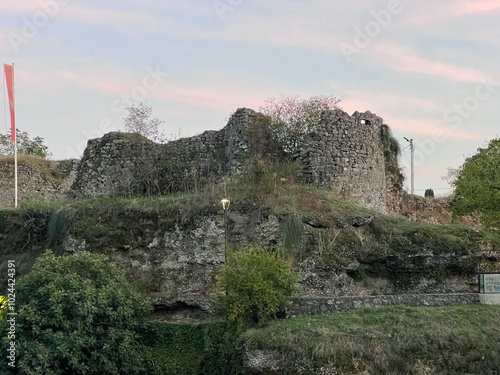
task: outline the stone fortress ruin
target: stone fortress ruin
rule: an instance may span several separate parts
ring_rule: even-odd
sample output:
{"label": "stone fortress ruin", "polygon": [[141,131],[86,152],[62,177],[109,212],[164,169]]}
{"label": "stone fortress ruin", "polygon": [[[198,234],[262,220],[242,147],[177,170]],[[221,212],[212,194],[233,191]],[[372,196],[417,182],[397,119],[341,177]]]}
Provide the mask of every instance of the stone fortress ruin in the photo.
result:
{"label": "stone fortress ruin", "polygon": [[[115,132],[107,134],[101,138],[90,140],[78,167],[75,180],[71,189],[71,195],[75,197],[102,196],[119,194],[132,196],[136,195],[163,194],[186,190],[205,181],[241,171],[248,159],[259,153],[273,153],[267,117],[250,109],[240,108],[233,114],[224,128],[218,131],[206,131],[199,135],[172,141],[166,144],[156,144],[138,135]],[[317,127],[307,135],[293,157],[300,162],[303,180],[322,188],[332,189],[348,199],[363,206],[384,213],[388,212],[387,195],[391,191],[393,178],[387,170],[388,156],[383,136],[388,130],[382,119],[369,111],[362,113],[356,112],[351,116],[341,110],[324,111]]]}

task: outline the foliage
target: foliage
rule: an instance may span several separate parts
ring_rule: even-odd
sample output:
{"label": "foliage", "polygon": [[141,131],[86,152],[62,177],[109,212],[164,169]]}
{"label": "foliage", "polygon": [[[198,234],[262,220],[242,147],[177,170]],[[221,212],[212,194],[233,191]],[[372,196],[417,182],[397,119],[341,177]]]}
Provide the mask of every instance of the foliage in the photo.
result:
{"label": "foliage", "polygon": [[282,353],[286,359],[282,363],[281,373],[297,373],[292,369],[301,368],[301,374],[310,375],[324,373],[388,374],[388,375],[433,373],[440,374],[494,374],[500,366],[500,343],[498,339],[500,332],[500,310],[497,306],[471,305],[467,306],[433,307],[388,307],[366,308],[348,312],[300,317],[274,322],[263,328],[247,330],[240,339],[245,341],[249,350],[261,350]]}
{"label": "foliage", "polygon": [[138,341],[150,308],[149,303],[142,297],[131,290],[122,271],[108,261],[102,256],[83,253],[72,256],[57,257],[49,251],[36,261],[30,273],[22,278],[17,286],[16,301],[18,312],[16,319],[16,333],[18,365],[23,374],[31,375],[40,374],[139,374],[142,368],[141,357],[141,347]]}
{"label": "foliage", "polygon": [[146,374],[155,375],[171,374],[182,375],[196,375],[200,374],[209,375],[239,375],[244,373],[242,361],[242,351],[238,341],[241,331],[239,326],[230,322],[213,321],[186,322],[156,321],[150,322],[145,331],[144,343],[146,347],[144,369]]}
{"label": "foliage", "polygon": [[338,103],[341,101],[332,95],[326,95],[314,96],[308,99],[300,99],[299,96],[291,96],[281,95],[280,99],[270,98],[265,101],[265,105],[259,108],[262,113],[271,117],[271,125],[275,140],[281,145],[284,151],[292,155],[297,151],[300,144],[305,135],[313,129],[319,122],[323,111],[339,108]]}
{"label": "foliage", "polygon": [[399,143],[392,133],[392,132],[388,125],[383,124],[381,130],[381,136],[384,149],[384,155],[386,172],[392,175],[395,186],[399,188],[402,188],[404,177],[401,171],[400,167],[398,163],[398,159],[401,153],[401,147]]}
{"label": "foliage", "polygon": [[453,211],[455,215],[479,214],[484,224],[490,227],[500,227],[500,171],[498,167],[500,164],[500,137],[490,141],[486,148],[479,148],[476,154],[467,158],[461,168],[456,181],[455,194],[462,197],[455,206]]}
{"label": "foliage", "polygon": [[430,188],[428,189],[426,189],[424,193],[424,197],[434,198],[435,194],[434,196],[434,191]]}
{"label": "foliage", "polygon": [[361,265],[356,269],[357,270],[352,271],[351,275],[355,281],[362,281],[366,279],[368,276],[366,273],[365,267]]}
{"label": "foliage", "polygon": [[166,137],[163,132],[160,131],[160,127],[164,122],[156,118],[152,118],[152,107],[142,102],[137,105],[133,104],[125,109],[129,112],[124,118],[124,129],[128,132],[139,134],[156,142],[162,143],[166,141]]}
{"label": "foliage", "polygon": [[[38,136],[32,139],[30,137],[28,133],[20,130],[16,128],[16,135],[17,149],[18,153],[39,157],[45,159],[52,154],[48,151],[48,147],[44,143],[44,139]],[[0,134],[0,155],[14,155],[14,145],[11,139],[11,134]]]}
{"label": "foliage", "polygon": [[8,306],[8,301],[5,297],[0,295],[0,321],[3,320],[4,317]]}
{"label": "foliage", "polygon": [[303,223],[301,219],[297,215],[293,214],[288,214],[284,222],[282,229],[282,233],[283,247],[286,255],[289,255],[295,251],[299,249],[303,232]]}
{"label": "foliage", "polygon": [[239,251],[231,251],[228,255],[228,261],[217,276],[217,289],[221,293],[218,301],[221,311],[228,316],[231,321],[247,321],[251,320],[256,323],[265,322],[284,312],[291,302],[292,295],[296,289],[298,278],[292,269],[290,261],[285,259],[280,253],[272,253],[262,248],[256,247],[249,247]]}
{"label": "foliage", "polygon": [[446,176],[443,176],[442,179],[446,181],[450,186],[455,187],[456,185],[456,181],[459,175],[462,168],[463,167],[455,168],[450,168],[450,166],[447,170],[447,172]]}

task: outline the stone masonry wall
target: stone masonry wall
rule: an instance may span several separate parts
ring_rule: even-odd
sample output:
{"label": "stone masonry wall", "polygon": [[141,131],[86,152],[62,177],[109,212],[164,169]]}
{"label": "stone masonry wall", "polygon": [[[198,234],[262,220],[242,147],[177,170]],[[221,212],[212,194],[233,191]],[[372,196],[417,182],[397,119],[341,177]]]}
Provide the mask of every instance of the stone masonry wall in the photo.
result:
{"label": "stone masonry wall", "polygon": [[289,312],[293,315],[298,315],[328,313],[344,311],[365,307],[374,307],[400,305],[413,306],[439,306],[462,305],[478,304],[480,302],[478,293],[452,293],[448,294],[412,294],[390,295],[364,296],[323,297],[313,298],[296,298],[293,302]]}
{"label": "stone masonry wall", "polygon": [[72,195],[76,197],[120,194],[131,195],[166,194],[177,191],[185,191],[196,187],[211,179],[217,179],[231,171],[238,171],[255,148],[248,136],[253,126],[263,120],[264,116],[244,107],[236,111],[229,121],[226,127],[219,131],[207,131],[197,136],[181,139],[164,144],[156,144],[138,135],[122,133],[110,133],[101,138],[89,141],[80,164],[76,180],[72,187]]}
{"label": "stone masonry wall", "polygon": [[[173,141],[163,145],[156,144],[140,136],[123,133],[110,133],[99,139],[90,140],[79,167],[76,180],[72,187],[72,195],[76,197],[120,194],[131,195],[163,194],[191,189],[211,179],[219,179],[226,174],[239,171],[249,157],[258,153],[269,153],[270,137],[267,117],[250,109],[243,108],[237,110],[223,129],[219,131],[207,131],[200,135]],[[306,137],[296,157],[302,163],[304,180],[317,186],[335,190],[343,196],[363,206],[386,213],[386,177],[381,130],[383,120],[370,112],[361,113],[356,112],[351,116],[341,110],[325,111],[318,127]]]}
{"label": "stone masonry wall", "polygon": [[346,198],[366,207],[385,213],[387,211],[386,204],[386,181],[384,151],[381,136],[383,120],[370,112],[361,113],[356,112],[351,116],[340,110],[334,110],[323,113],[319,126],[308,135],[298,157],[303,162],[306,181],[321,187],[333,189]]}
{"label": "stone masonry wall", "polygon": [[[78,164],[77,160],[57,161],[39,160],[26,162],[20,157],[18,163],[18,203],[20,204],[28,200],[44,198],[53,199],[63,197],[69,190],[72,184],[76,174],[76,168]],[[14,192],[15,188],[14,177],[14,162],[13,158],[2,158],[0,161],[0,205],[5,207],[14,206]]]}

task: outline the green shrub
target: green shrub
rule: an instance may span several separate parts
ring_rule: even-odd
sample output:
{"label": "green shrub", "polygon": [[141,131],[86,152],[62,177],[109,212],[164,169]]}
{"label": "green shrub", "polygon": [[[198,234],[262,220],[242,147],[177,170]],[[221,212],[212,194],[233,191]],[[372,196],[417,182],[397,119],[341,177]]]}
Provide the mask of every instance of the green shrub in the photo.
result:
{"label": "green shrub", "polygon": [[291,262],[278,253],[272,253],[258,247],[249,247],[241,251],[230,251],[228,258],[228,262],[222,269],[217,277],[217,287],[221,295],[218,302],[221,310],[230,320],[247,321],[251,320],[256,323],[264,322],[284,312],[291,302],[292,293],[296,290],[298,277],[291,268]]}
{"label": "green shrub", "polygon": [[49,251],[36,260],[30,273],[20,279],[16,292],[16,305],[18,309],[16,319],[16,334],[17,366],[21,373],[26,375],[55,374],[138,374],[142,372],[141,347],[138,343],[139,335],[151,309],[150,304],[128,286],[123,272],[109,262],[102,256],[85,253],[70,256],[58,257]]}
{"label": "green shrub", "polygon": [[362,281],[366,279],[368,276],[367,274],[364,266],[360,265],[357,269],[352,272],[351,275],[355,281]]}
{"label": "green shrub", "polygon": [[303,223],[299,216],[293,214],[289,214],[284,221],[282,228],[283,249],[286,255],[289,256],[299,249],[303,232]]}

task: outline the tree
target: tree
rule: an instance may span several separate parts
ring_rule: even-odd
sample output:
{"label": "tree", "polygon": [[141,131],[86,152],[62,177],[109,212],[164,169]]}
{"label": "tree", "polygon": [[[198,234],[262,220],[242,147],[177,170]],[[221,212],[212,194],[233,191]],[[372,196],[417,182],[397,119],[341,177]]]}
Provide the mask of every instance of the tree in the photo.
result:
{"label": "tree", "polygon": [[17,365],[23,374],[31,375],[42,374],[79,374],[83,375],[102,374],[136,374],[141,372],[141,348],[137,340],[150,310],[150,304],[128,286],[123,272],[100,255],[82,253],[72,256],[55,256],[50,250],[36,260],[32,269],[16,286],[16,345]]}
{"label": "tree", "polygon": [[291,302],[292,295],[296,289],[298,277],[292,269],[291,262],[278,253],[273,253],[259,247],[250,247],[239,251],[231,251],[228,255],[228,262],[221,270],[217,277],[217,286],[220,296],[218,301],[221,311],[233,321],[247,321],[251,320],[257,323],[266,321],[277,316],[280,312],[284,312]]}
{"label": "tree", "polygon": [[430,189],[426,189],[424,193],[424,197],[433,198],[435,197],[433,190],[434,189],[428,188]]}
{"label": "tree", "polygon": [[500,162],[500,137],[490,141],[486,148],[479,148],[477,153],[467,158],[459,171],[455,184],[455,194],[462,197],[454,207],[454,215],[479,214],[484,224],[491,227],[500,227],[500,172],[499,168]]}
{"label": "tree", "polygon": [[156,142],[162,143],[166,141],[166,137],[163,132],[160,131],[160,127],[163,122],[157,118],[152,118],[152,107],[141,102],[140,104],[136,105],[135,104],[125,109],[129,112],[124,118],[124,127],[126,131],[139,134]]}
{"label": "tree", "polygon": [[282,145],[284,151],[288,153],[293,154],[298,151],[298,147],[306,134],[316,126],[319,122],[323,111],[339,108],[338,103],[341,101],[332,95],[326,95],[314,96],[308,99],[301,99],[297,96],[288,96],[282,95],[280,99],[271,98],[267,99],[264,106],[259,108],[262,113],[271,117],[271,125],[275,139]]}
{"label": "tree", "polygon": [[443,176],[442,179],[446,181],[450,186],[455,187],[457,178],[460,173],[462,167],[455,168],[451,168],[449,167],[447,171],[447,172],[446,176]]}
{"label": "tree", "polygon": [[[21,153],[38,157],[42,158],[46,158],[51,155],[46,145],[44,145],[44,139],[38,136],[32,139],[29,136],[28,132],[23,132],[16,128],[16,135],[17,147],[18,153]],[[14,155],[14,145],[11,139],[11,134],[10,133],[6,134],[0,134],[0,155]]]}

